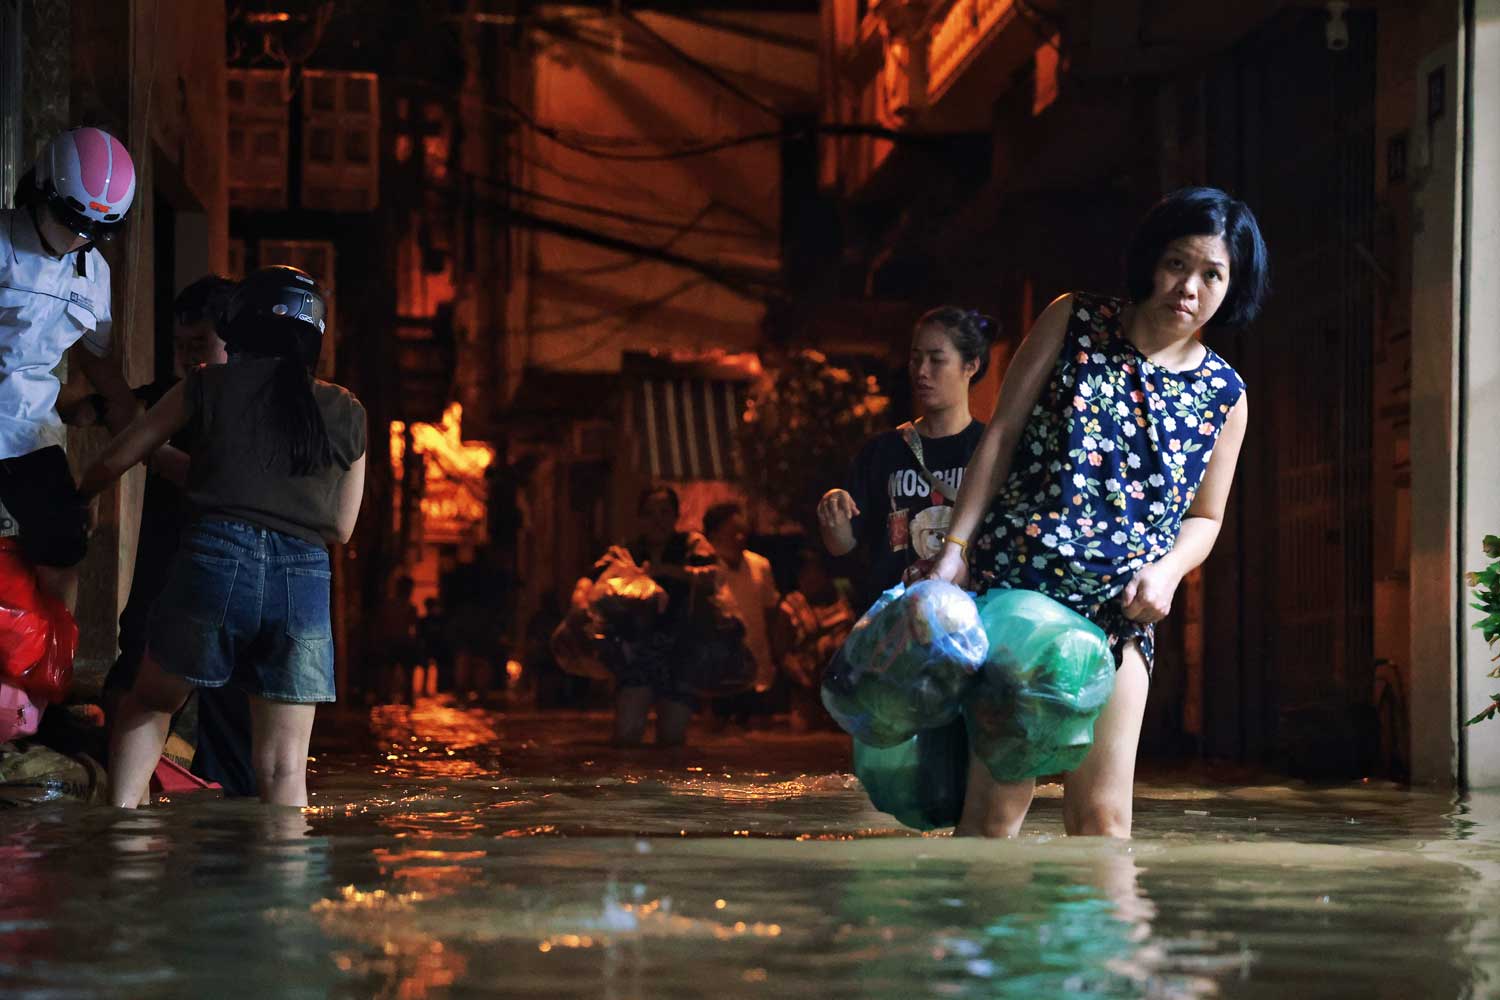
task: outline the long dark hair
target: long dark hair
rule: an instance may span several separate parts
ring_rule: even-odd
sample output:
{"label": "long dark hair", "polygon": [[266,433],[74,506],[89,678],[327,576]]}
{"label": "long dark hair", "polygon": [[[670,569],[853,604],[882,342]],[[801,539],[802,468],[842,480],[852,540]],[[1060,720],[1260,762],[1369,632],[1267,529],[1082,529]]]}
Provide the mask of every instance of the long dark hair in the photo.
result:
{"label": "long dark hair", "polygon": [[295,343],[286,344],[279,350],[253,353],[276,359],[276,367],[273,375],[258,395],[260,414],[271,431],[263,442],[262,459],[268,469],[285,456],[293,474],[298,476],[314,474],[334,463],[332,447],[324,420],[313,391],[313,374],[317,361],[317,352],[307,358],[305,338],[296,336],[297,331],[287,331]]}
{"label": "long dark hair", "polygon": [[250,274],[235,291],[225,311],[221,334],[231,355],[275,360],[276,366],[272,377],[257,395],[253,417],[270,432],[257,438],[262,463],[268,470],[285,459],[294,476],[310,475],[326,468],[335,461],[325,422],[313,391],[313,373],[321,350],[325,304],[315,282],[304,272],[286,266],[271,266]]}

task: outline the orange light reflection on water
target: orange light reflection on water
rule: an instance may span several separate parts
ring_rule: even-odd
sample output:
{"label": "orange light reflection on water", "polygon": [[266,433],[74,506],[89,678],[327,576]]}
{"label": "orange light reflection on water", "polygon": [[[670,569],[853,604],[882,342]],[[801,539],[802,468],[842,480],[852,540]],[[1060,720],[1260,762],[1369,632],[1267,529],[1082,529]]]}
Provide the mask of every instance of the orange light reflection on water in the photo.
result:
{"label": "orange light reflection on water", "polygon": [[421,892],[389,893],[384,890],[364,892],[351,885],[342,887],[338,898],[321,900],[311,906],[311,911],[329,935],[344,936],[351,925],[364,928],[363,948],[339,950],[331,956],[336,968],[351,977],[351,981],[383,980],[379,995],[415,1000],[443,994],[469,971],[467,961],[461,953],[448,949],[441,940],[420,931],[412,921],[398,919],[427,897]]}

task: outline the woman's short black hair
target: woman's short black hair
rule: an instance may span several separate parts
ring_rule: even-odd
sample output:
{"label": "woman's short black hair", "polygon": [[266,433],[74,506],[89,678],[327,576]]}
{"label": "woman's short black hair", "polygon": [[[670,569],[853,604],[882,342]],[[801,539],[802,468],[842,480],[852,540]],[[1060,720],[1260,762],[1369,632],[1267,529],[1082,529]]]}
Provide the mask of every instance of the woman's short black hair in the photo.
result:
{"label": "woman's short black hair", "polygon": [[1218,236],[1223,238],[1231,255],[1228,293],[1207,326],[1212,327],[1241,328],[1254,322],[1269,291],[1269,254],[1257,222],[1249,206],[1216,188],[1193,187],[1176,190],[1157,203],[1139,224],[1128,245],[1125,261],[1127,288],[1132,301],[1139,303],[1150,299],[1154,288],[1154,272],[1167,246],[1176,239],[1195,236]]}
{"label": "woman's short black hair", "polygon": [[933,325],[944,330],[965,364],[978,360],[978,367],[969,381],[976,382],[983,378],[989,366],[991,349],[1001,333],[998,321],[977,311],[947,305],[932,309],[922,315],[915,324],[914,331]]}
{"label": "woman's short black hair", "polygon": [[680,515],[680,498],[675,489],[665,484],[654,484],[643,489],[638,496],[637,509],[638,514],[644,513],[647,502],[655,496],[666,496],[671,504],[674,514]]}

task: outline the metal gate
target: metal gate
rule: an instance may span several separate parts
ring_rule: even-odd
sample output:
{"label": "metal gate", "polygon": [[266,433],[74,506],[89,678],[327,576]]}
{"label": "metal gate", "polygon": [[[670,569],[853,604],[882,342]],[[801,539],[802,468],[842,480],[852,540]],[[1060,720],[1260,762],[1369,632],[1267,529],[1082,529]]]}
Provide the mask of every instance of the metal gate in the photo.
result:
{"label": "metal gate", "polygon": [[1370,493],[1374,300],[1368,258],[1374,213],[1375,14],[1350,13],[1350,45],[1342,52],[1329,52],[1324,39],[1324,12],[1286,14],[1240,45],[1209,83],[1209,164],[1213,181],[1238,193],[1256,210],[1272,252],[1273,296],[1255,329],[1223,339],[1224,351],[1248,382],[1252,420],[1224,541],[1205,577],[1205,749],[1212,755],[1271,762],[1298,773],[1340,775],[1359,773],[1373,744],[1372,573]]}

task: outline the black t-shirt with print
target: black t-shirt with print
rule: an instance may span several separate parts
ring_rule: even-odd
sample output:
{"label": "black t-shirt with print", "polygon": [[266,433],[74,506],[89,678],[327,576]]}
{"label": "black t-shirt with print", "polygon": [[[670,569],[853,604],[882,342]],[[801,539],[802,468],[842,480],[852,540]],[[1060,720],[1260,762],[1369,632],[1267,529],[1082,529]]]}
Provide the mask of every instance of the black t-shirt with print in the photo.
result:
{"label": "black t-shirt with print", "polygon": [[856,583],[861,614],[882,591],[900,582],[903,571],[916,560],[937,555],[951,519],[951,509],[967,465],[985,428],[977,419],[959,433],[941,438],[921,437],[924,462],[931,474],[952,488],[936,498],[926,479],[920,474],[917,459],[897,429],[878,434],[867,441],[850,467],[843,488],[849,492],[862,513],[852,521],[861,565]]}

